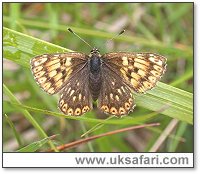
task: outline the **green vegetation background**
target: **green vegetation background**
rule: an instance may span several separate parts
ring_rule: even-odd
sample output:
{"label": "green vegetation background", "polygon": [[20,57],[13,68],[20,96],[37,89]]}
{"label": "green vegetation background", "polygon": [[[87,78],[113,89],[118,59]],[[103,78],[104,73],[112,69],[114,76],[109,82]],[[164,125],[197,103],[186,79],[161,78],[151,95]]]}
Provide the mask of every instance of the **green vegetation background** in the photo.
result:
{"label": "green vegetation background", "polygon": [[[62,144],[66,144],[81,139],[82,134],[87,133],[86,137],[136,125],[153,122],[158,122],[162,125],[152,128],[146,128],[139,130],[126,132],[104,137],[81,145],[64,151],[77,152],[111,152],[115,151],[122,152],[146,152],[150,151],[167,152],[193,152],[193,96],[193,3],[187,3],[68,3],[3,3],[3,10],[3,90],[4,94],[3,101],[3,139],[4,151],[25,151],[30,152],[46,150]],[[59,112],[57,108],[57,102],[60,95],[50,96],[42,91],[34,81],[29,68],[29,62],[31,58],[37,55],[45,53],[66,52],[71,50],[89,53],[90,48],[66,30],[69,26],[93,46],[100,47],[102,54],[110,51],[153,52],[158,53],[167,57],[168,61],[167,71],[161,81],[156,88],[144,95],[135,94],[137,106],[133,113],[121,119],[111,117],[107,118],[96,110],[86,114],[82,117],[74,117],[66,116]],[[117,38],[109,44],[105,44],[107,40],[123,29],[127,30],[123,35]],[[52,140],[46,138],[53,135],[58,135]],[[161,142],[161,137],[165,138]]]}

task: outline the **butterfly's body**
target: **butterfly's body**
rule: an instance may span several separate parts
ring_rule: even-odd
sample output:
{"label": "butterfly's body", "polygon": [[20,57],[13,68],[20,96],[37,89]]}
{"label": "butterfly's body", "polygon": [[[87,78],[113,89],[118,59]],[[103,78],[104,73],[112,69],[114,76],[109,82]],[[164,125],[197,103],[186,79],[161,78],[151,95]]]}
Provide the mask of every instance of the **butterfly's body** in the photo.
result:
{"label": "butterfly's body", "polygon": [[92,98],[95,102],[97,100],[100,93],[100,91],[102,84],[102,78],[101,69],[102,61],[100,57],[101,57],[101,56],[98,50],[94,48],[90,55],[89,56],[89,60],[88,58],[89,64],[88,62],[89,70],[89,87],[91,92]]}
{"label": "butterfly's body", "polygon": [[102,111],[108,114],[115,115],[119,117],[123,115],[127,115],[135,106],[133,95],[134,91],[138,93],[143,93],[153,88],[164,73],[166,68],[166,59],[162,56],[152,53],[139,53],[117,52],[101,55],[95,47],[89,55],[82,53],[74,52],[66,53],[46,54],[38,56],[32,59],[31,62],[32,71],[35,79],[41,88],[49,94],[53,94],[61,92],[61,96],[59,102],[59,108],[64,114],[77,116],[82,115],[93,108],[92,101],[97,101],[97,107]]}

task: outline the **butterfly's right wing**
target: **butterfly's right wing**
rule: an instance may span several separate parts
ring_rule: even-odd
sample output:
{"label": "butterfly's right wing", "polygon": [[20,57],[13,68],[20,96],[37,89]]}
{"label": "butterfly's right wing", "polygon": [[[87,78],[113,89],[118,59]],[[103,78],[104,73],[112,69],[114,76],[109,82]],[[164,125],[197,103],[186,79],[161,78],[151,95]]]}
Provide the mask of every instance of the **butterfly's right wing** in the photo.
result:
{"label": "butterfly's right wing", "polygon": [[40,87],[46,92],[52,95],[60,91],[65,85],[72,75],[79,71],[84,67],[87,62],[88,56],[84,54],[75,52],[71,52],[69,53],[65,53],[49,54],[45,54],[32,58],[30,64],[31,64],[31,68],[34,78]]}
{"label": "butterfly's right wing", "polygon": [[100,110],[108,114],[114,115],[120,117],[123,115],[128,115],[128,113],[134,109],[135,105],[134,100],[131,89],[125,82],[121,76],[117,73],[118,69],[112,69],[106,65],[105,61],[102,66],[102,84],[99,97],[98,98],[98,105],[97,105]]}

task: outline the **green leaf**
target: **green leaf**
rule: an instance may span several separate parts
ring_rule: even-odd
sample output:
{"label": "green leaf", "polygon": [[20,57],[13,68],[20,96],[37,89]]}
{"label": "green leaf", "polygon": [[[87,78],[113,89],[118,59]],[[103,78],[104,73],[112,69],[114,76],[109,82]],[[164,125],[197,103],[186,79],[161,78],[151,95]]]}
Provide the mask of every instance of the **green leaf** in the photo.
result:
{"label": "green leaf", "polygon": [[[193,120],[193,94],[183,90],[165,84],[160,82],[154,89],[150,91],[145,94],[136,94],[136,105],[149,109],[153,111],[158,111],[164,107],[167,108],[161,113],[170,117],[179,119],[180,120],[192,124]],[[25,67],[29,67],[29,60],[34,56],[39,54],[48,53],[70,51],[70,50],[61,47],[41,40],[35,38],[9,29],[5,28],[3,30],[3,51],[4,57],[13,61]],[[134,117],[134,112],[129,116],[133,116],[133,122],[137,123],[143,121],[147,117]],[[127,123],[129,120],[124,119],[118,121],[122,123],[124,122]],[[112,122],[114,120],[108,120],[108,122]]]}
{"label": "green leaf", "polygon": [[51,138],[52,137],[49,137],[45,138],[39,141],[34,142],[16,151],[19,152],[35,152],[36,151],[46,144]]}
{"label": "green leaf", "polygon": [[17,131],[13,123],[7,115],[5,113],[4,117],[5,115],[6,120],[13,131],[15,137],[17,141],[19,146],[21,147],[22,145],[22,141],[20,135]]}

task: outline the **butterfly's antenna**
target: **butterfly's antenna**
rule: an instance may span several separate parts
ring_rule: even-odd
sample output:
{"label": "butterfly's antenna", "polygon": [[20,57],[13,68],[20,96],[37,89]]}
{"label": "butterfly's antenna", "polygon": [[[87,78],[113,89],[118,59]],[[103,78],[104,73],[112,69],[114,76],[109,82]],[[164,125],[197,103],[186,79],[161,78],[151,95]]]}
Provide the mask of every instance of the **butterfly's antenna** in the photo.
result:
{"label": "butterfly's antenna", "polygon": [[124,30],[123,30],[116,35],[110,39],[105,43],[107,43],[113,40],[117,37],[124,33],[126,31]]}
{"label": "butterfly's antenna", "polygon": [[75,35],[76,36],[85,43],[91,48],[94,48],[92,46],[83,39],[70,28],[68,28],[68,31]]}
{"label": "butterfly's antenna", "polygon": [[117,37],[124,33],[125,31],[126,30],[122,30],[122,31],[118,33],[118,34],[114,36],[110,39],[106,41],[106,45],[107,44],[113,40]]}

